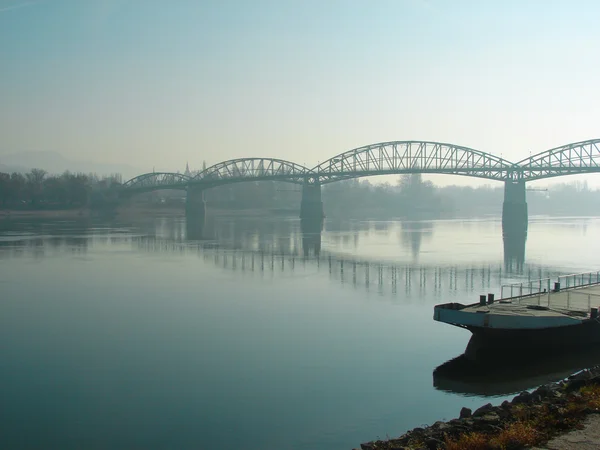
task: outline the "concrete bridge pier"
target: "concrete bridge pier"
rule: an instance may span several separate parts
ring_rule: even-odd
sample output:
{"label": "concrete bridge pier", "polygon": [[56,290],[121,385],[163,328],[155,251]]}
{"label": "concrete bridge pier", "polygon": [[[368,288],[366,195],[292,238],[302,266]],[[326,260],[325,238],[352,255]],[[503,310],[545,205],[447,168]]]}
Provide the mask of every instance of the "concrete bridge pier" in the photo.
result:
{"label": "concrete bridge pier", "polygon": [[528,224],[528,209],[526,199],[525,181],[509,181],[505,181],[503,209],[502,212],[502,227],[504,236],[518,236],[527,234]]}
{"label": "concrete bridge pier", "polygon": [[300,211],[300,219],[316,220],[314,219],[321,220],[325,217],[321,193],[321,185],[315,180],[305,180],[302,189],[302,195]]}
{"label": "concrete bridge pier", "polygon": [[187,190],[186,201],[186,217],[194,220],[203,222],[206,214],[206,207],[204,197],[204,193],[203,189],[194,186],[190,186]]}

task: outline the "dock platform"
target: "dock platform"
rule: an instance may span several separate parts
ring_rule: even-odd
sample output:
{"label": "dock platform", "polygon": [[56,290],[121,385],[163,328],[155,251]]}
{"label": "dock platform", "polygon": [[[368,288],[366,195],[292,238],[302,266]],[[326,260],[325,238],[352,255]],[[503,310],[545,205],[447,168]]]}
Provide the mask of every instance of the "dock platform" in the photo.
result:
{"label": "dock platform", "polygon": [[467,329],[474,334],[465,353],[473,354],[484,347],[502,350],[525,348],[555,348],[583,344],[600,343],[600,271],[584,274],[570,275],[551,284],[548,279],[514,285],[503,286],[502,292],[510,292],[509,296],[495,300],[493,294],[481,295],[478,303],[472,304],[449,303],[438,305],[434,308],[434,320]]}

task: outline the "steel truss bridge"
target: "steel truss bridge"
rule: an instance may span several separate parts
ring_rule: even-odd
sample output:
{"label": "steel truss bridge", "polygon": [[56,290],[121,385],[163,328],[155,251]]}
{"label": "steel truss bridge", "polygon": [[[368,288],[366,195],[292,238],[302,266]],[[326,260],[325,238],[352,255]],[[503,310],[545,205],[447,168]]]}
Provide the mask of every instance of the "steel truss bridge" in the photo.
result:
{"label": "steel truss bridge", "polygon": [[207,168],[194,176],[172,173],[156,172],[143,174],[129,180],[121,186],[121,192],[134,193],[166,189],[187,189],[191,187],[206,189],[226,184],[250,181],[280,181],[299,184],[321,185],[343,180],[376,175],[421,173],[428,174],[449,174],[516,183],[566,175],[600,172],[600,138],[560,146],[537,154],[515,163],[485,152],[453,144],[424,141],[396,141],[373,144],[347,151],[331,158],[312,168],[284,160],[272,158],[243,158],[224,161]]}

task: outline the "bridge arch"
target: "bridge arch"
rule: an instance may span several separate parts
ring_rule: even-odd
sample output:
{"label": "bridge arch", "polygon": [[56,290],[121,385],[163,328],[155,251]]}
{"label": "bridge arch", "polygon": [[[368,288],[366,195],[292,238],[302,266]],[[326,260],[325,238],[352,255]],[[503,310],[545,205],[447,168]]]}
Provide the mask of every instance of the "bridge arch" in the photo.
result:
{"label": "bridge arch", "polygon": [[267,180],[278,181],[282,181],[301,184],[310,173],[310,169],[302,165],[290,161],[272,158],[240,158],[221,162],[207,168],[188,181],[194,184],[204,184],[210,187],[231,183],[250,181],[262,181]]}
{"label": "bridge arch", "polygon": [[164,189],[179,189],[184,190],[191,177],[183,174],[166,172],[153,172],[137,176],[129,180],[122,184],[122,189],[126,191],[137,192],[143,192]]}
{"label": "bridge arch", "polygon": [[592,139],[568,144],[547,150],[522,160],[517,163],[524,181],[529,181],[565,175],[600,172],[600,139]]}
{"label": "bridge arch", "polygon": [[510,177],[515,168],[513,163],[488,153],[466,147],[446,143],[427,141],[393,141],[373,144],[350,150],[333,157],[310,170],[320,178],[322,184],[353,178],[376,175],[389,174],[418,173],[430,173],[453,174],[503,181]]}

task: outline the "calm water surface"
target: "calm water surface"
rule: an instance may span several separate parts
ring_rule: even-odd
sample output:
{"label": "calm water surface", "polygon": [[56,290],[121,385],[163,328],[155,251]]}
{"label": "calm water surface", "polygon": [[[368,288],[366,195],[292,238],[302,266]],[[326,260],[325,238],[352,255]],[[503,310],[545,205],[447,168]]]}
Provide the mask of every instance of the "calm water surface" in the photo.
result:
{"label": "calm water surface", "polygon": [[502,383],[490,384],[478,377],[453,375],[434,380],[434,369],[463,352],[470,333],[432,320],[434,304],[447,301],[476,302],[480,293],[499,292],[503,283],[598,269],[600,218],[532,218],[527,241],[503,243],[500,220],[408,222],[376,222],[327,219],[321,233],[314,227],[303,233],[299,221],[292,218],[209,218],[203,229],[176,216],[131,221],[0,221],[0,374],[0,448],[31,449],[351,449],[368,440],[396,436],[412,427],[456,417],[461,406],[478,407],[491,395],[497,403],[510,394],[577,367],[580,361],[567,361],[557,367],[550,363],[501,374]]}

